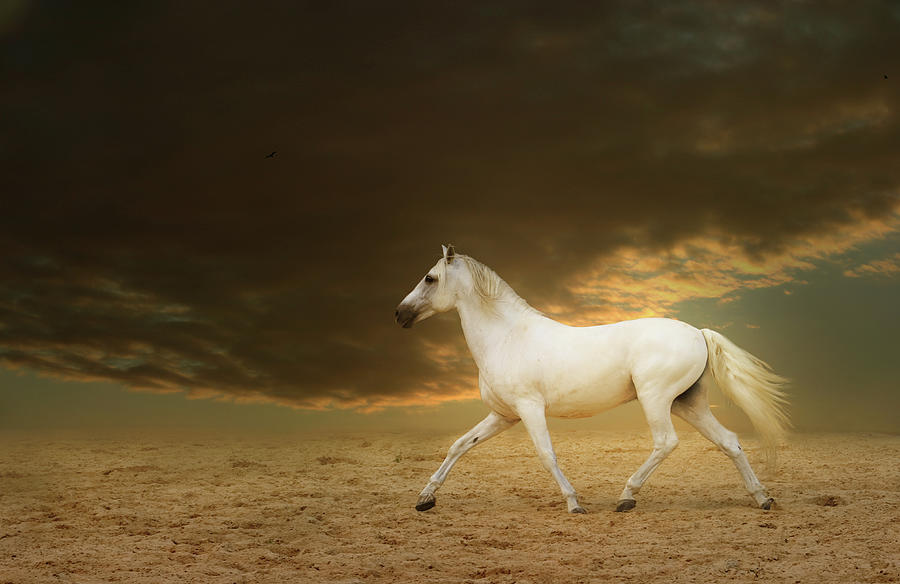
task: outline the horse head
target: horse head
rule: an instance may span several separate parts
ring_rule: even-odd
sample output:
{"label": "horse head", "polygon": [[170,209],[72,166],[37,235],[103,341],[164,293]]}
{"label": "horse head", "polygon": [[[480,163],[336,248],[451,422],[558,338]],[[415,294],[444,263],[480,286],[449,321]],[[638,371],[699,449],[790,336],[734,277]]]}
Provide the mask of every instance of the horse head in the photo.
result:
{"label": "horse head", "polygon": [[455,306],[460,280],[457,276],[459,261],[453,261],[456,257],[453,245],[442,246],[443,255],[418,283],[412,291],[404,298],[395,311],[395,321],[405,328],[409,328],[415,323],[423,320],[435,314],[448,311]]}

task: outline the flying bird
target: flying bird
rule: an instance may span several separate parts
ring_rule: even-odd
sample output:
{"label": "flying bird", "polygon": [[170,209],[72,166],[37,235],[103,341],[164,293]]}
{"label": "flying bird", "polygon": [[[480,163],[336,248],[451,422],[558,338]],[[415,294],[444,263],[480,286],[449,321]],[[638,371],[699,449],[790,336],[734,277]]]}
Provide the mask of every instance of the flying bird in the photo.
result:
{"label": "flying bird", "polygon": [[266,155],[265,158],[273,158],[276,156],[277,152],[278,151],[272,151],[271,153]]}

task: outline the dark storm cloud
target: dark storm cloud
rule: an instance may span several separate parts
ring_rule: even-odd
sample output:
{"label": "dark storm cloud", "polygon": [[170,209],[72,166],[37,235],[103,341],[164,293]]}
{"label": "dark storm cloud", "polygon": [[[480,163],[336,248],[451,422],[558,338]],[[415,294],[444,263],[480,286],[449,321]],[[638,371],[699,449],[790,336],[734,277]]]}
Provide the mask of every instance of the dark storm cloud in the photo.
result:
{"label": "dark storm cloud", "polygon": [[571,301],[562,285],[590,262],[626,243],[656,250],[707,230],[727,234],[754,256],[772,253],[793,239],[889,212],[897,202],[900,150],[897,84],[883,78],[900,50],[900,11],[886,3],[847,6],[686,4],[662,8],[624,4],[592,8],[508,2],[459,5],[373,3],[309,5],[275,2],[260,6],[231,3],[124,3],[104,6],[27,4],[16,25],[2,28],[1,154],[4,181],[0,233],[0,360],[67,377],[110,379],[143,388],[217,390],[232,395],[258,395],[302,405],[364,404],[453,394],[466,364],[448,366],[422,347],[459,336],[452,321],[430,322],[411,335],[391,322],[393,308],[449,241],[494,267],[534,304]]}

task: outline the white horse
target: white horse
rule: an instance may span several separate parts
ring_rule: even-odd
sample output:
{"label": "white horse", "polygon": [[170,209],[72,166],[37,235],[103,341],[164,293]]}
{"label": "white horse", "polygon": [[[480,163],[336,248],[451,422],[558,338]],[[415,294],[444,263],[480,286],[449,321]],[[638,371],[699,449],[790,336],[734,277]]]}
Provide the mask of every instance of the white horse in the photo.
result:
{"label": "white horse", "polygon": [[653,471],[679,443],[670,415],[674,413],[692,425],[731,458],[760,508],[769,510],[774,503],[754,473],[734,433],[722,426],[710,412],[707,396],[709,386],[718,385],[747,415],[771,451],[788,426],[783,378],[773,373],[769,366],[712,330],[699,330],[678,320],[647,318],[591,327],[571,327],[550,319],[529,306],[513,289],[488,267],[467,256],[455,254],[452,246],[443,246],[443,256],[396,308],[395,319],[404,329],[435,314],[457,308],[468,347],[478,367],[481,397],[492,413],[453,444],[445,459],[420,494],[416,509],[422,512],[435,506],[435,493],[459,458],[474,446],[523,421],[544,467],[555,477],[571,513],[584,513],[573,488],[558,466],[545,417],[587,417],[634,399],[639,400],[652,433],[653,451],[643,465],[628,479],[615,510],[624,512],[635,507],[635,496]]}

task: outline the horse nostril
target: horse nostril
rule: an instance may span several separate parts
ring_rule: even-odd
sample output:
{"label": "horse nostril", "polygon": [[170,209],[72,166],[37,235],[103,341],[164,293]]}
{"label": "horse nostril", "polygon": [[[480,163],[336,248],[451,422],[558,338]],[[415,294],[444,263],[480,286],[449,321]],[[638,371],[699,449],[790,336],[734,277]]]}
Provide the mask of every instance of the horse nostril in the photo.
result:
{"label": "horse nostril", "polygon": [[395,310],[395,319],[398,318],[399,318],[399,310]]}

